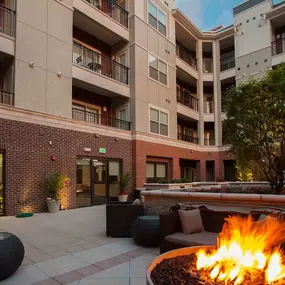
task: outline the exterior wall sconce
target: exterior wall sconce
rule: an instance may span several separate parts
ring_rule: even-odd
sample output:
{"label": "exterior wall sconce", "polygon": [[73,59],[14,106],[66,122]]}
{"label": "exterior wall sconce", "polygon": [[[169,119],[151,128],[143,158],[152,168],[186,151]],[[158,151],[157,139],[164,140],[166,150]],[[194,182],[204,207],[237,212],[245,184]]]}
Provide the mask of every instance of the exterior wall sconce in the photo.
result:
{"label": "exterior wall sconce", "polygon": [[58,72],[57,75],[59,78],[62,76],[62,72]]}
{"label": "exterior wall sconce", "polygon": [[100,135],[96,133],[94,134],[95,138],[100,138]]}
{"label": "exterior wall sconce", "polygon": [[212,155],[212,153],[210,152],[207,153],[210,155]]}
{"label": "exterior wall sconce", "polygon": [[107,107],[103,107],[103,111],[106,112],[107,112]]}
{"label": "exterior wall sconce", "polygon": [[35,66],[35,63],[34,62],[30,62],[29,66],[32,68],[36,67]]}
{"label": "exterior wall sconce", "polygon": [[115,141],[119,141],[120,140],[117,136],[115,139]]}

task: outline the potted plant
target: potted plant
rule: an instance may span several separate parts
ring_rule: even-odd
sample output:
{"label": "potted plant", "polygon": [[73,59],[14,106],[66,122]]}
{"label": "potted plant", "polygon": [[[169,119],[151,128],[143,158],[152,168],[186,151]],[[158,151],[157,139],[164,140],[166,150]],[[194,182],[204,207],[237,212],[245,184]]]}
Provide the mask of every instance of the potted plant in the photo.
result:
{"label": "potted plant", "polygon": [[43,184],[43,188],[47,191],[48,194],[47,203],[49,213],[56,213],[59,211],[60,207],[61,200],[64,196],[62,192],[62,191],[70,180],[69,176],[68,178],[64,173],[56,173],[47,178]]}
{"label": "potted plant", "polygon": [[118,196],[118,201],[121,202],[126,202],[128,197],[128,193],[126,193],[126,189],[128,186],[131,179],[129,173],[124,173],[126,174],[121,174],[119,178],[120,179],[119,184],[120,190],[120,194]]}

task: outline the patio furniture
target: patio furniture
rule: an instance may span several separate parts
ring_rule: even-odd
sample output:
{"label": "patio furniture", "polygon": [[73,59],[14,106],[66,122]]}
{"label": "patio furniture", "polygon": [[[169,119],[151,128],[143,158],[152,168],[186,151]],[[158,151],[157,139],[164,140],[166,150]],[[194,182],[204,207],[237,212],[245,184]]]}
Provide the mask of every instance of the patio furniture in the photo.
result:
{"label": "patio furniture", "polygon": [[[199,209],[201,217],[203,227],[203,231],[194,231],[191,233],[184,234],[180,216],[178,211],[179,209],[178,207],[176,210],[174,206],[172,212],[166,213],[160,215],[160,253],[164,253],[176,249],[186,247],[197,246],[201,246],[216,245],[218,235],[222,230],[226,218],[235,215],[240,216],[246,218],[250,214],[255,222],[261,217],[263,212],[259,211],[242,212],[222,210],[215,210],[209,209],[205,206],[202,206],[195,209]],[[187,205],[182,211],[190,211],[196,208],[194,206],[187,209]],[[194,220],[193,223],[197,223]]]}
{"label": "patio furniture", "polygon": [[131,227],[136,218],[144,215],[144,208],[143,204],[139,204],[133,205],[132,202],[115,202],[106,205],[106,235],[112,237],[131,237]]}
{"label": "patio furniture", "polygon": [[1,232],[0,235],[0,269],[1,267],[0,274],[0,281],[5,279],[11,276],[20,266],[23,260],[24,256],[24,247],[20,239],[14,235],[10,233],[5,232]]}
{"label": "patio furniture", "polygon": [[142,246],[158,246],[159,242],[159,216],[141,216],[137,218],[132,227],[132,236],[135,243]]}

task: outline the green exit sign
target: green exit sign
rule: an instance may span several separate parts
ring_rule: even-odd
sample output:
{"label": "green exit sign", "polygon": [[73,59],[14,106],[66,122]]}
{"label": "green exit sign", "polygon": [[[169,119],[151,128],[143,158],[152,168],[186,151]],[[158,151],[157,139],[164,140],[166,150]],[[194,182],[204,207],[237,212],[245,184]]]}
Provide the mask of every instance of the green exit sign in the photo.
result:
{"label": "green exit sign", "polygon": [[105,154],[106,152],[106,148],[99,148],[99,153],[101,154]]}

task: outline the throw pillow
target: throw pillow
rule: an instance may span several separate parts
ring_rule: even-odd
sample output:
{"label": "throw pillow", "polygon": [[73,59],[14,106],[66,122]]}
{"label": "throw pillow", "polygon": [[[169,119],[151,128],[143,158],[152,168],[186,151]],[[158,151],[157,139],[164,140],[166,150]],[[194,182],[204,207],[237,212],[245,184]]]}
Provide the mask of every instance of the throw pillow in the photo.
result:
{"label": "throw pillow", "polygon": [[179,216],[182,228],[182,231],[184,234],[188,234],[202,232],[204,231],[204,229],[199,209],[192,209],[194,210],[187,211],[183,211],[179,210]]}

